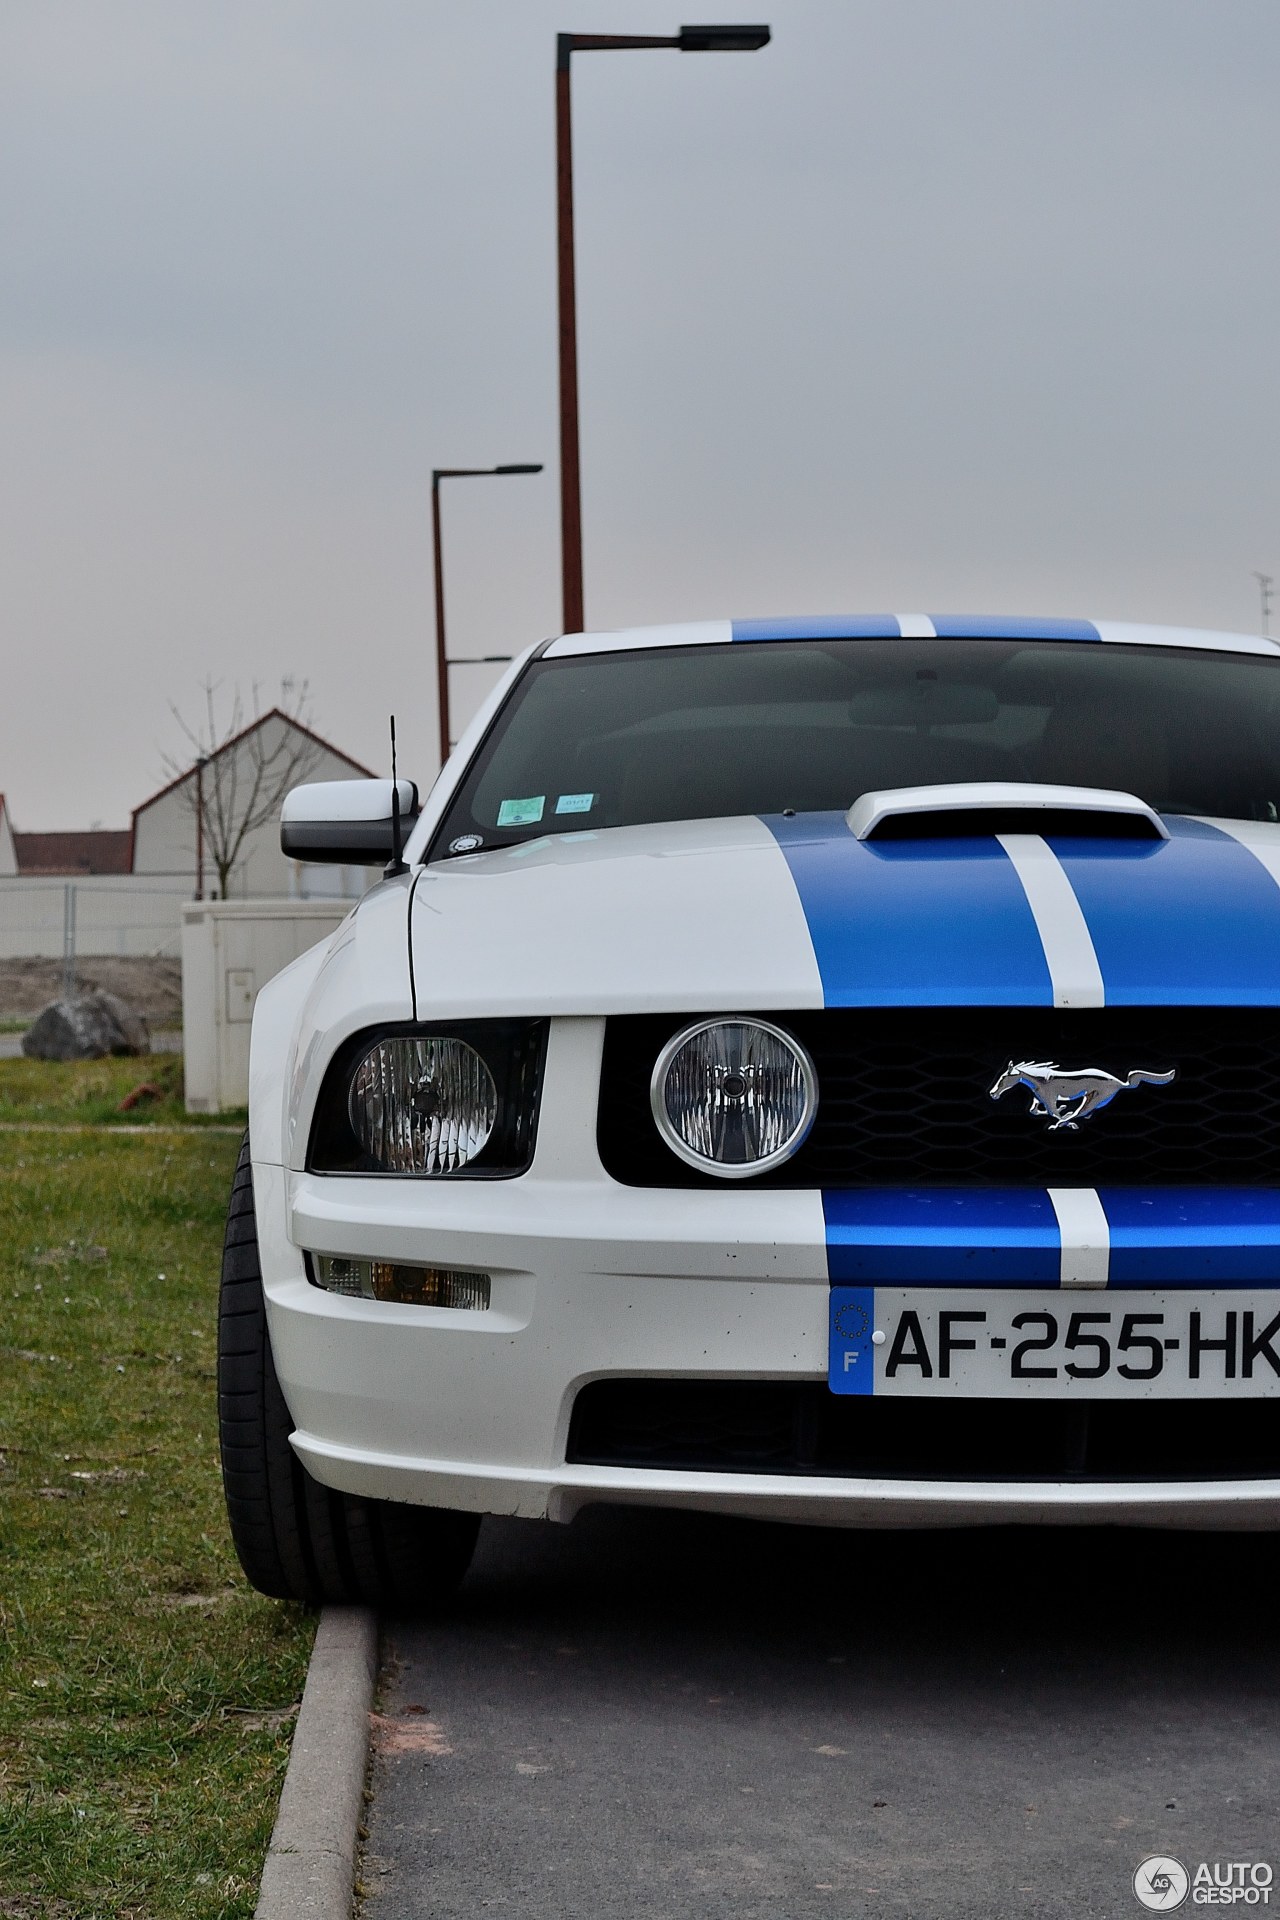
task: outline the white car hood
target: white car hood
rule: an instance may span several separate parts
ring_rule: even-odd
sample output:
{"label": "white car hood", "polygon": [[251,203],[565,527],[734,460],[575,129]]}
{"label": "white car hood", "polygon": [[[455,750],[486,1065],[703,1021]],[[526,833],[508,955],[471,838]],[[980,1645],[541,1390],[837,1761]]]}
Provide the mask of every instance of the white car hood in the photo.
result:
{"label": "white car hood", "polygon": [[410,936],[415,1008],[418,1019],[475,1015],[899,1006],[1280,1005],[1280,826],[1165,816],[1170,838],[1151,841],[997,835],[884,842],[860,841],[836,813],[686,822],[553,836],[509,849],[448,860],[419,870],[412,896]]}
{"label": "white car hood", "polygon": [[797,1008],[823,1005],[822,984],[801,903],[774,835],[757,817],[662,824],[550,837],[505,850],[457,858],[425,868],[414,887],[410,925],[417,1018],[504,1014],[595,1014],[638,1009],[721,1010],[738,1004]]}

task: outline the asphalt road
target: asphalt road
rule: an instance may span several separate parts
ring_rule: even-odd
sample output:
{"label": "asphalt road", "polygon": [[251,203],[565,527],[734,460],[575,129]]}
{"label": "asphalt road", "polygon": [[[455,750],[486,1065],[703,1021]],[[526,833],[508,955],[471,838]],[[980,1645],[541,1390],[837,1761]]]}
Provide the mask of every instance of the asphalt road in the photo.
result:
{"label": "asphalt road", "polygon": [[366,1920],[456,1920],[489,1913],[521,1920],[735,1915],[735,1920],[918,1916],[922,1920],[1143,1915],[1131,1879],[1144,1856],[1168,1850],[1185,1864],[1270,1861],[1280,1882],[1277,1563],[1265,1541],[1216,1537],[1063,1532],[917,1536],[838,1534],[673,1515],[592,1511],[568,1529],[491,1520],[458,1604],[436,1622],[388,1622],[365,1858]]}

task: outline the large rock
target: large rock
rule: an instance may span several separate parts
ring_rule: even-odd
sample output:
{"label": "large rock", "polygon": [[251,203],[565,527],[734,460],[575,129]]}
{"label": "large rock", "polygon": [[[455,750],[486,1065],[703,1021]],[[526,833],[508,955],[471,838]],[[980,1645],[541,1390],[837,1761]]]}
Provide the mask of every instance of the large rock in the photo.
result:
{"label": "large rock", "polygon": [[150,1052],[150,1031],[144,1016],[115,996],[98,990],[56,1001],[45,1007],[22,1038],[22,1051],[29,1057],[48,1060],[97,1059],[109,1055],[136,1055]]}

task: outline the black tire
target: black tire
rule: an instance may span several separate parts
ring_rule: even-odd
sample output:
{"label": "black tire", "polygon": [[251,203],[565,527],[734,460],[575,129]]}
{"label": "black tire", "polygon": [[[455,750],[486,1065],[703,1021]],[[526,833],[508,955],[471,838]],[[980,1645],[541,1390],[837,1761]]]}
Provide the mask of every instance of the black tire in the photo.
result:
{"label": "black tire", "polygon": [[220,1287],[218,1373],[219,1438],[226,1504],[233,1541],[246,1577],[262,1593],[311,1605],[357,1603],[403,1612],[421,1611],[448,1598],[460,1582],[471,1559],[480,1524],[479,1515],[365,1499],[327,1488],[308,1473],[288,1443],[293,1424],[275,1372],[264,1306],[247,1132],[239,1155],[229,1204]]}

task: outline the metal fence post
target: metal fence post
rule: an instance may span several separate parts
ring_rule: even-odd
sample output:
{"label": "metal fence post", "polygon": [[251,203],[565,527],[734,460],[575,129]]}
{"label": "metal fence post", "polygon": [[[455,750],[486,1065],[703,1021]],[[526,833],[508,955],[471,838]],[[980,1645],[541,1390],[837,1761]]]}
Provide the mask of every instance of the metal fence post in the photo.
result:
{"label": "metal fence post", "polygon": [[74,883],[67,883],[64,888],[63,971],[63,999],[70,999],[74,991],[75,979],[76,904],[76,889]]}

